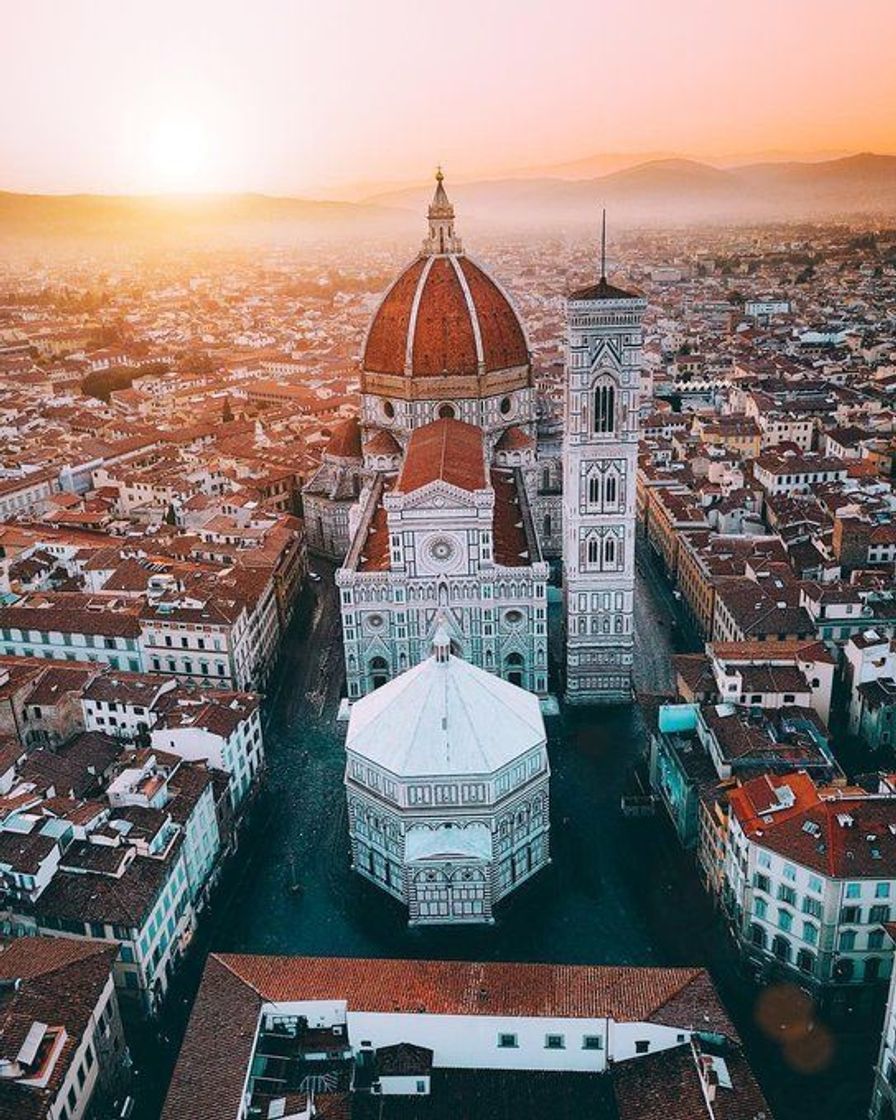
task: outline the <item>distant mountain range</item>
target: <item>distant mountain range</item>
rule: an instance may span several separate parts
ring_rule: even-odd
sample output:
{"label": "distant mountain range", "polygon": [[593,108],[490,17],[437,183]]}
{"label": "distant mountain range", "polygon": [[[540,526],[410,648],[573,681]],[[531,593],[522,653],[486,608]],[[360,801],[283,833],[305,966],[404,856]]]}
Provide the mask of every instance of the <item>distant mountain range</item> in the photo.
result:
{"label": "distant mountain range", "polygon": [[[878,215],[896,219],[896,156],[864,154],[814,162],[762,162],[722,169],[699,161],[675,158],[654,159],[589,178],[578,177],[587,161],[565,166],[570,177],[539,175],[447,184],[462,224],[480,227],[519,226],[551,228],[596,224],[598,208],[607,206],[614,224],[796,220],[838,216]],[[421,231],[421,219],[432,193],[432,183],[372,195],[359,202],[331,202],[256,194],[163,196],[33,195],[0,192],[0,238],[98,237],[112,241],[184,239],[240,241],[345,234],[408,236]],[[623,157],[592,157],[609,161]]]}
{"label": "distant mountain range", "polygon": [[[656,159],[591,178],[538,177],[502,179],[447,185],[459,212],[479,222],[593,223],[597,207],[608,206],[616,222],[650,221],[655,222],[795,219],[844,214],[896,214],[896,156],[862,154],[817,162],[765,162],[721,169],[706,163],[684,159]],[[376,195],[364,201],[380,206],[421,210],[431,190],[426,186]]]}

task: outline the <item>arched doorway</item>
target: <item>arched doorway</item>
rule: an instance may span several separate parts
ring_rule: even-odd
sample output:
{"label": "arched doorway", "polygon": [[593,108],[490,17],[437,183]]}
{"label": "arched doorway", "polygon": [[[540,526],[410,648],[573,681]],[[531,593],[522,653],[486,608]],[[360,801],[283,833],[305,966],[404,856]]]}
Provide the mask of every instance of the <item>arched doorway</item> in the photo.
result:
{"label": "arched doorway", "polygon": [[388,671],[388,665],[385,659],[381,657],[376,657],[370,660],[369,667],[371,682],[371,686],[374,690],[385,684],[389,680]]}
{"label": "arched doorway", "polygon": [[522,655],[514,652],[507,655],[505,659],[505,671],[506,679],[511,683],[519,687],[523,687],[524,673],[524,661]]}

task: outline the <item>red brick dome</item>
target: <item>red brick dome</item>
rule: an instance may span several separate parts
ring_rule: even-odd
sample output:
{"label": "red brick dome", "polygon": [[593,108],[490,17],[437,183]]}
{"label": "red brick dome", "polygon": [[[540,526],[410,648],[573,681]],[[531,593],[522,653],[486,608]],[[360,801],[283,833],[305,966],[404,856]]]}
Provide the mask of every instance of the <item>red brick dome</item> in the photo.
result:
{"label": "red brick dome", "polygon": [[451,254],[417,258],[398,278],[381,303],[369,330],[361,366],[366,372],[416,377],[436,377],[442,375],[474,375],[529,365],[529,356],[523,328],[507,297],[484,270],[464,255]]}

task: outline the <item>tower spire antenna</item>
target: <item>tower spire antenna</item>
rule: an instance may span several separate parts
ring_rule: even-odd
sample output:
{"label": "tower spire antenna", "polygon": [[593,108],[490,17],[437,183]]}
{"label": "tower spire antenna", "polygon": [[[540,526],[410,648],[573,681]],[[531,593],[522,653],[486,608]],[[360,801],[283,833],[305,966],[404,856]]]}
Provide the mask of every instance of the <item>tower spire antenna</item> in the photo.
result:
{"label": "tower spire antenna", "polygon": [[600,273],[600,279],[602,283],[606,283],[606,208],[602,208],[601,240]]}

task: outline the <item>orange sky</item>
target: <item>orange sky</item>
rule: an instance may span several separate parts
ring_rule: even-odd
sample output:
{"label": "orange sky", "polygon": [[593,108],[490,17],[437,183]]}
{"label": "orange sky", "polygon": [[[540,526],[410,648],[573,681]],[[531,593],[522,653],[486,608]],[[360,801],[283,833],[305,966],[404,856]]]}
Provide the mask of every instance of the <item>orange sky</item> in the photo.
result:
{"label": "orange sky", "polygon": [[441,160],[454,176],[486,175],[604,152],[669,151],[698,157],[767,151],[896,151],[896,0],[752,0],[413,0],[24,0],[0,0],[4,47],[0,78],[0,189],[47,191],[255,190],[310,195],[343,183],[421,180]]}

